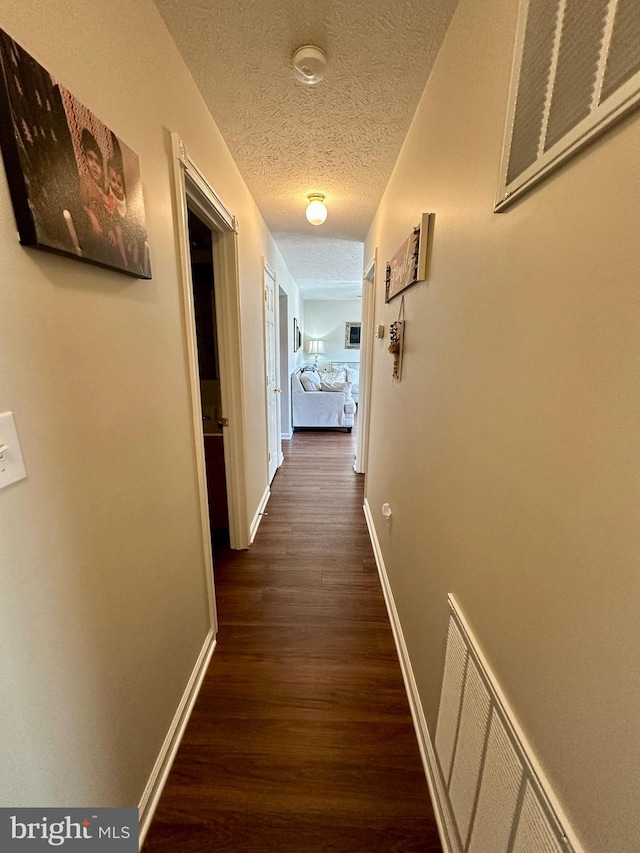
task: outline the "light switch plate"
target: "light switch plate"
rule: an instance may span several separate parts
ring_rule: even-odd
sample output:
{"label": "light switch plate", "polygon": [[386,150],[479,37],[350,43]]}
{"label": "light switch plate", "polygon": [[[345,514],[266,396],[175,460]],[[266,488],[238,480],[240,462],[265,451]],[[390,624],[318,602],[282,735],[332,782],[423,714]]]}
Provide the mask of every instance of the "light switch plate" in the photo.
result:
{"label": "light switch plate", "polygon": [[0,452],[0,489],[1,489],[27,477],[12,411],[0,414],[0,448],[7,448]]}

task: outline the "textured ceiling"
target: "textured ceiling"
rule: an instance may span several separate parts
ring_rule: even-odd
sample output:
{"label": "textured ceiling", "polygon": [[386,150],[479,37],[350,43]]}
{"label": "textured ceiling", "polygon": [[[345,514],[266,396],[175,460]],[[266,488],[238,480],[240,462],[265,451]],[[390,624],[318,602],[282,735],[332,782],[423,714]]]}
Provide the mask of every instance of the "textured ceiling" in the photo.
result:
{"label": "textured ceiling", "polygon": [[[318,298],[323,289],[335,297],[352,296],[361,289],[363,241],[405,137],[457,0],[203,0],[154,0],[305,298]],[[313,87],[295,81],[290,58],[299,45],[318,44],[329,57],[325,79]],[[318,227],[307,224],[304,213],[308,193],[323,192],[329,213],[326,223]]]}

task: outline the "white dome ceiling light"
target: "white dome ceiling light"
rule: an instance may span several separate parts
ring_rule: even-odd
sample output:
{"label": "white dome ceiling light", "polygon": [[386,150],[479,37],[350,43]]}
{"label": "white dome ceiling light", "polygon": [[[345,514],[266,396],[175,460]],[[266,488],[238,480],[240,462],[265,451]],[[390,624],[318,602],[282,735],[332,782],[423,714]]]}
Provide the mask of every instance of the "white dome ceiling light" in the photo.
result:
{"label": "white dome ceiling light", "polygon": [[313,225],[319,225],[323,224],[327,217],[327,209],[324,203],[324,195],[316,193],[308,195],[309,203],[306,209],[306,219]]}
{"label": "white dome ceiling light", "polygon": [[292,57],[292,63],[294,75],[298,81],[308,85],[315,85],[323,79],[325,73],[327,62],[327,57],[323,50],[316,46],[310,45],[304,45],[296,50]]}

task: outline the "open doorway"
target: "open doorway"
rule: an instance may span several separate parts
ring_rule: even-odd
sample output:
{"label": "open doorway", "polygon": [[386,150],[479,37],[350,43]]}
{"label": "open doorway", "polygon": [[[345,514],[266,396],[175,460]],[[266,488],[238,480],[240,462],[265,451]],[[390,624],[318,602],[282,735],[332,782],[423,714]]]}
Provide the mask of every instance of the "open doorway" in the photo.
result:
{"label": "open doorway", "polygon": [[[280,401],[280,411],[281,439],[289,440],[292,436],[292,424],[290,394],[289,338],[289,318],[288,295],[280,286],[278,298],[279,304],[279,382],[281,390]],[[280,446],[281,456],[280,465],[283,460],[282,453],[282,446]]]}
{"label": "open doorway", "polygon": [[251,535],[247,505],[246,444],[244,404],[243,359],[239,290],[238,223],[187,153],[184,143],[175,132],[171,137],[174,171],[177,230],[184,314],[184,328],[188,367],[194,442],[205,563],[207,567],[207,584],[213,620],[215,613],[207,476],[204,451],[202,407],[188,220],[190,210],[211,231],[213,264],[215,270],[214,301],[220,390],[225,473],[226,481],[230,548],[239,550],[250,547]]}
{"label": "open doorway", "polygon": [[365,474],[367,470],[369,446],[373,353],[373,340],[375,309],[375,293],[377,253],[377,248],[373,256],[366,266],[363,277],[363,295],[361,325],[361,341],[360,380],[358,414],[358,434],[354,470],[358,473]]}
{"label": "open doorway", "polygon": [[278,383],[279,379],[279,342],[278,309],[276,275],[264,258],[263,260],[264,314],[265,342],[265,374],[267,429],[267,465],[268,483],[271,483],[276,472],[282,461],[281,430],[281,411],[280,404],[281,388]]}
{"label": "open doorway", "polygon": [[187,212],[195,326],[197,349],[208,501],[211,536],[214,546],[229,546],[229,523],[223,433],[223,422],[220,383],[220,366],[215,298],[215,284],[212,229],[189,207]]}

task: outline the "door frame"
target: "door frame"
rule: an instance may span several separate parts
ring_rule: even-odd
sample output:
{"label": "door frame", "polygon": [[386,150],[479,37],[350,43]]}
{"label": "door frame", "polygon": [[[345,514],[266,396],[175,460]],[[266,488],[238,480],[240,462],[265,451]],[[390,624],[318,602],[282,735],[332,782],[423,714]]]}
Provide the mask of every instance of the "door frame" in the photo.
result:
{"label": "door frame", "polygon": [[250,540],[247,500],[242,338],[240,315],[237,220],[229,211],[188,154],[184,143],[177,133],[172,133],[172,145],[179,266],[179,274],[182,290],[191,404],[203,544],[207,573],[207,588],[215,622],[215,602],[213,586],[213,564],[208,505],[199,374],[192,284],[187,212],[188,206],[212,229],[215,287],[216,325],[218,340],[222,413],[228,424],[223,429],[223,437],[229,517],[230,548],[238,550],[249,548]]}
{"label": "door frame", "polygon": [[[270,485],[273,479],[270,475],[269,459],[270,445],[273,439],[276,451],[274,477],[283,460],[281,429],[281,407],[280,400],[274,401],[275,413],[275,436],[270,436],[268,358],[268,348],[270,344],[267,338],[266,298],[263,299],[264,368],[265,378],[265,421],[267,428],[267,452],[266,456],[267,474],[267,479]],[[265,293],[267,276],[271,279],[273,286],[273,311],[274,319],[272,344],[274,356],[274,380],[275,386],[272,392],[281,394],[281,388],[277,385],[280,381],[280,355],[279,336],[280,332],[279,319],[279,287],[276,274],[263,255],[262,260],[262,279],[263,297]]]}
{"label": "door frame", "polygon": [[355,473],[366,474],[368,462],[371,400],[373,351],[373,342],[375,311],[375,282],[378,250],[376,248],[363,273],[363,294],[361,324],[362,324],[360,364],[360,381],[358,411],[358,430],[354,468]]}
{"label": "door frame", "polygon": [[278,346],[279,370],[279,383],[281,388],[280,401],[280,427],[281,431],[280,452],[280,464],[284,463],[284,458],[282,442],[291,439],[292,435],[291,414],[291,404],[290,400],[291,390],[289,355],[290,346],[289,339],[290,329],[289,294],[279,284],[278,309],[279,313]]}

